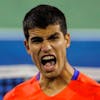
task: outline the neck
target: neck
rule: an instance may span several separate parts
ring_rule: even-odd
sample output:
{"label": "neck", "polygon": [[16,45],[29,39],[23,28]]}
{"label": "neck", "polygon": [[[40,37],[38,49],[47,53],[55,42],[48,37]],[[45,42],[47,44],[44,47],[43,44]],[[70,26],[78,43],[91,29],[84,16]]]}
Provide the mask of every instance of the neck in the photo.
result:
{"label": "neck", "polygon": [[[61,73],[58,77],[54,78],[49,78],[49,79],[45,77],[44,78],[41,74],[40,80],[40,84],[41,88],[46,94],[51,95],[53,95],[51,93],[55,94],[56,93],[60,91],[66,87],[69,83],[71,79],[74,72],[73,68],[68,64],[66,64],[66,68],[65,66],[63,70]],[[53,93],[52,91],[57,91]],[[59,86],[58,84],[59,82]]]}

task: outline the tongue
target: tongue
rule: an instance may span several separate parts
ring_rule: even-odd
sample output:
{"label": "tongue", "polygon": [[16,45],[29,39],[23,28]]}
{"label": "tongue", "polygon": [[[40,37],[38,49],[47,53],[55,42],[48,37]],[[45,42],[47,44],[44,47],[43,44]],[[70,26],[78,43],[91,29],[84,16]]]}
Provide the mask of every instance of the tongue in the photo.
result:
{"label": "tongue", "polygon": [[52,62],[47,62],[44,66],[45,70],[49,72],[54,70],[54,61],[50,61]]}

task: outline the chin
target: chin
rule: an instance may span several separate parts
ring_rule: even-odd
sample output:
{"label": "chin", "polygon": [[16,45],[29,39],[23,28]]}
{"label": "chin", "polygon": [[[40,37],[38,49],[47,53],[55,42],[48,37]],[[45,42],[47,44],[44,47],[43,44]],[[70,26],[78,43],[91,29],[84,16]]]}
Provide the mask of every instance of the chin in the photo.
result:
{"label": "chin", "polygon": [[55,78],[56,78],[60,75],[56,72],[48,72],[50,73],[45,73],[45,77],[50,79]]}

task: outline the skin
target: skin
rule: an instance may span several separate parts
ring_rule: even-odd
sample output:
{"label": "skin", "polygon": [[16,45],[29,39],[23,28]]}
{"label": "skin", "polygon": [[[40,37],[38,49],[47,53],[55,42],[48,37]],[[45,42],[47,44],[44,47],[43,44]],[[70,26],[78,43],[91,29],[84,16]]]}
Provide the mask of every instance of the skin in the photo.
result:
{"label": "skin", "polygon": [[[67,49],[70,45],[70,35],[68,33],[65,35],[61,32],[60,27],[59,25],[48,25],[45,29],[39,28],[30,29],[28,32],[29,32],[29,37],[28,42],[26,39],[25,41],[25,45],[28,53],[31,55],[32,59],[39,70],[40,72],[40,81],[39,79],[40,86],[43,91],[46,95],[52,96],[55,95],[63,90],[69,83],[74,72],[73,68],[70,65],[67,60],[66,55],[66,47]],[[41,62],[41,57],[45,56],[43,55],[54,55],[56,58],[56,63],[50,70],[46,70]],[[59,82],[59,86],[58,84]]]}

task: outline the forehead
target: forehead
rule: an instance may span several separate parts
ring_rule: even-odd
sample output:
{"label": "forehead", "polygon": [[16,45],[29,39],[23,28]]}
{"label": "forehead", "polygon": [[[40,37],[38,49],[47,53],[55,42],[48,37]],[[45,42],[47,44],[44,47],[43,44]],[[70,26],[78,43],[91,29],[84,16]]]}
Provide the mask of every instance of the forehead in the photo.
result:
{"label": "forehead", "polygon": [[37,37],[37,35],[42,36],[46,36],[56,33],[54,32],[61,33],[60,26],[58,25],[51,25],[47,26],[44,30],[43,28],[38,28],[38,27],[33,29],[29,29],[28,31],[30,36],[32,36],[36,35]]}

